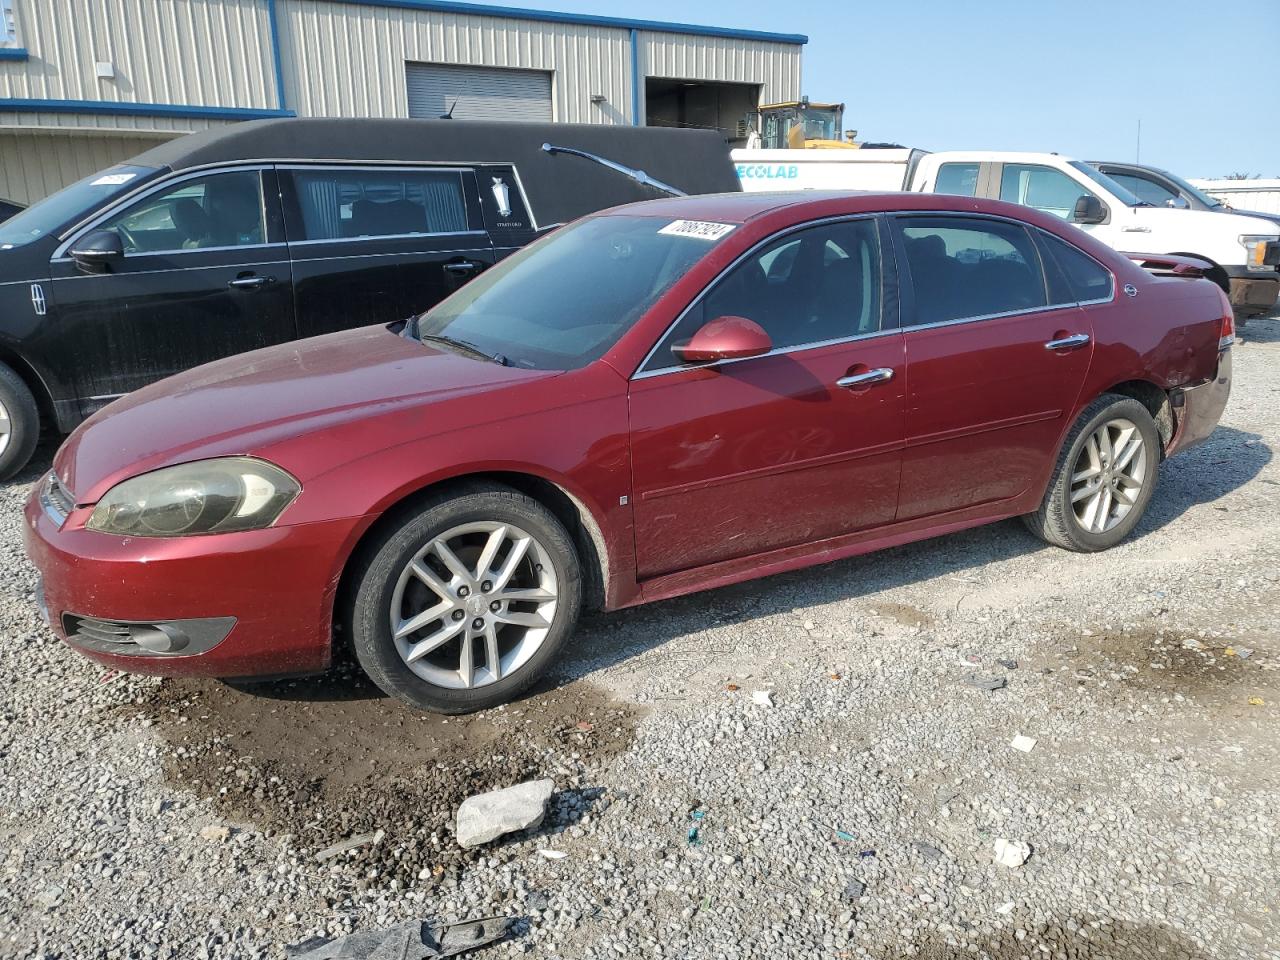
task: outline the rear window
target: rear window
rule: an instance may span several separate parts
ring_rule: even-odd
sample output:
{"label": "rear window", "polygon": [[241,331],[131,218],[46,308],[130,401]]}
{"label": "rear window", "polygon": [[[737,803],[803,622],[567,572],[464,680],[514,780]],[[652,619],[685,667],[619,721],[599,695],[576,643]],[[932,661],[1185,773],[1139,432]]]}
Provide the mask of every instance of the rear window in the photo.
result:
{"label": "rear window", "polygon": [[461,172],[445,170],[297,169],[290,171],[306,240],[330,240],[457,233],[466,232],[468,227]]}

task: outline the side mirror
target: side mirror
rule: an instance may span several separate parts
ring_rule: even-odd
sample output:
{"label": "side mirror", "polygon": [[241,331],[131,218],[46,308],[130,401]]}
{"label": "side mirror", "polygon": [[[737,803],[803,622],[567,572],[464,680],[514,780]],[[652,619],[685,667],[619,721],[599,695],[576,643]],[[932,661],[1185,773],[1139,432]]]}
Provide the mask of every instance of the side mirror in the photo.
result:
{"label": "side mirror", "polygon": [[94,272],[105,270],[109,263],[124,256],[123,243],[119,233],[113,230],[96,230],[82,237],[70,251],[70,256],[77,261],[81,268]]}
{"label": "side mirror", "polygon": [[1107,211],[1105,207],[1097,197],[1090,195],[1082,195],[1077,200],[1074,207],[1072,221],[1076,223],[1087,224],[1096,224],[1101,223],[1106,219]]}
{"label": "side mirror", "polygon": [[771,339],[765,330],[752,320],[742,316],[722,316],[707,323],[696,332],[686,345],[672,347],[673,354],[681,363],[701,363],[758,356],[769,352],[774,348]]}
{"label": "side mirror", "polygon": [[1189,207],[1189,203],[1183,196],[1170,197],[1166,202],[1166,206],[1177,209],[1186,209]]}

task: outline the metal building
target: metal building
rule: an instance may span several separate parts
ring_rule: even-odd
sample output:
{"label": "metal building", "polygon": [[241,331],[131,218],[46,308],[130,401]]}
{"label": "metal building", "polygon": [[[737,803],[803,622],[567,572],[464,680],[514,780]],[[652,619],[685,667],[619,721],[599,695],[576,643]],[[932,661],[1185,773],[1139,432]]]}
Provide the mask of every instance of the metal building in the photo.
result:
{"label": "metal building", "polygon": [[758,104],[799,98],[803,36],[428,0],[0,0],[0,196],[28,203],[75,179],[181,133],[250,118],[289,116],[439,116],[452,110],[454,118],[718,127],[737,141]]}

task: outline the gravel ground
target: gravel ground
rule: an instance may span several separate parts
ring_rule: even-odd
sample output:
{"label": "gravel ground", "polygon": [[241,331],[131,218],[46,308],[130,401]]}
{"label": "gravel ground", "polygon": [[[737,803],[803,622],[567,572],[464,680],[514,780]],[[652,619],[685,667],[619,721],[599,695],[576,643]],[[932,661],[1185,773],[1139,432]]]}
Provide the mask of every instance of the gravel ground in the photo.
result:
{"label": "gravel ground", "polygon": [[[622,614],[589,618],[556,684],[519,704],[460,721],[418,716],[384,699],[344,668],[325,678],[240,690],[211,682],[170,682],[110,674],[71,653],[42,630],[31,599],[35,576],[21,553],[19,507],[53,450],[0,495],[0,956],[26,958],[281,957],[282,944],[423,917],[521,916],[517,937],[477,955],[554,957],[1239,958],[1280,957],[1280,864],[1276,798],[1280,789],[1280,466],[1280,318],[1252,321],[1235,355],[1236,390],[1223,425],[1207,445],[1162,467],[1161,486],[1137,536],[1104,556],[1079,556],[1039,545],[1016,521]],[[468,793],[542,776],[557,781],[553,811],[537,834],[463,853],[451,839],[450,813]],[[1027,842],[1032,854],[1021,868],[992,862],[996,839]],[[333,854],[324,848],[363,834],[363,845]],[[968,677],[1006,681],[994,692],[969,685]],[[1036,739],[1030,753],[1010,747],[1017,734]],[[752,702],[757,690],[772,690],[773,707]]]}

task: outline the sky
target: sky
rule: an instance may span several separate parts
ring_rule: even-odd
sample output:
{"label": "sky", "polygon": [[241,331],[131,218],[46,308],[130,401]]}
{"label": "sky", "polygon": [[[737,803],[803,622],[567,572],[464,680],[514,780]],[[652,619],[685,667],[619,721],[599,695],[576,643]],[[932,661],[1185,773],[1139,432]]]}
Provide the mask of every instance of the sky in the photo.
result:
{"label": "sky", "polygon": [[511,6],[805,34],[803,93],[816,101],[845,102],[845,125],[866,141],[892,141],[929,150],[982,149],[1052,151],[1087,160],[1134,160],[1141,120],[1140,160],[1189,177],[1218,177],[1238,173],[1280,178],[1280,0],[1220,5],[1197,0],[877,0],[648,0],[638,4],[605,0],[507,0]]}

